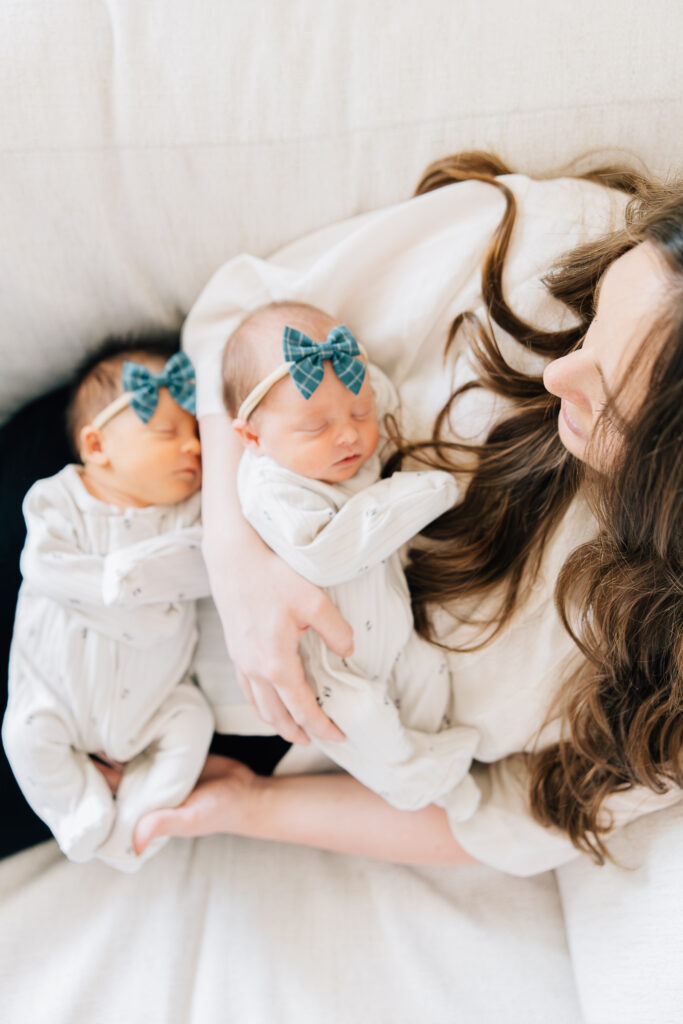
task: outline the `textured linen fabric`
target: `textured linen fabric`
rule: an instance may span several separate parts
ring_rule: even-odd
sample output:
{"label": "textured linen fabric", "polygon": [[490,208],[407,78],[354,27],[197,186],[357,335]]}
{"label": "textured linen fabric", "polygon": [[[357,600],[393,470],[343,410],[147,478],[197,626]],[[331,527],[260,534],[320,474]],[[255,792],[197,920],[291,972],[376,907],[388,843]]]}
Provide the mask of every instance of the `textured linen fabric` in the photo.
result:
{"label": "textured linen fabric", "polygon": [[65,862],[52,842],[5,861],[0,872],[0,982],[3,1024],[48,1020],[53,1024],[227,1024],[304,1024],[353,1024],[370,1020],[385,1024],[470,1024],[578,1024],[583,1020],[572,976],[556,884],[551,873],[528,880],[504,876],[480,866],[414,869],[279,844],[228,837],[211,837],[195,841],[174,840],[136,874],[124,876],[94,861],[81,866]]}
{"label": "textured linen fabric", "polygon": [[[3,724],[3,740],[7,756],[29,803],[50,827],[66,855],[79,862],[96,856],[124,870],[135,870],[141,863],[131,849],[132,829],[142,813],[155,807],[179,804],[191,790],[202,768],[213,730],[213,718],[206,701],[187,676],[197,636],[193,599],[207,593],[208,581],[200,550],[198,494],[176,505],[121,510],[96,499],[84,488],[77,466],[68,465],[54,477],[35,483],[24,500],[27,539],[21,562],[23,581],[19,596],[9,666],[9,701]],[[115,799],[87,753],[98,753],[115,762],[129,762]]]}
{"label": "textured linen fabric", "polygon": [[585,858],[578,858],[556,872],[571,956],[585,1024],[679,1024],[683,991],[683,946],[680,924],[683,907],[683,874],[680,869],[680,852],[683,847],[683,803],[669,809],[633,822],[617,833],[609,847],[614,859],[600,868]]}
{"label": "textured linen fabric", "polygon": [[0,317],[7,342],[0,386],[0,418],[68,377],[72,367],[108,333],[178,323],[215,267],[242,251],[262,256],[319,226],[407,197],[429,161],[460,149],[492,149],[518,169],[534,172],[555,171],[582,154],[608,149],[618,160],[633,152],[660,173],[683,163],[683,64],[679,57],[683,10],[678,0],[584,0],[517,3],[429,0],[329,0],[208,1],[198,5],[187,0],[17,0],[0,5],[0,221],[2,225]]}

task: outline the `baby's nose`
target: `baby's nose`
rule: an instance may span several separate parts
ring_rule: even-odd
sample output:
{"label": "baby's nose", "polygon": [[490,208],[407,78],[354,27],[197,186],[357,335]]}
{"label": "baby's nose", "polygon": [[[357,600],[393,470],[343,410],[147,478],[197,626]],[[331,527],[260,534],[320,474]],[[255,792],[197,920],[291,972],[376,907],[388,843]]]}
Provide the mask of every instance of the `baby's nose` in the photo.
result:
{"label": "baby's nose", "polygon": [[195,436],[193,436],[184,443],[181,450],[185,453],[191,453],[199,456],[201,453],[201,446],[199,438]]}
{"label": "baby's nose", "polygon": [[340,443],[347,444],[353,444],[356,440],[358,436],[358,430],[354,423],[348,422],[342,426],[338,435]]}

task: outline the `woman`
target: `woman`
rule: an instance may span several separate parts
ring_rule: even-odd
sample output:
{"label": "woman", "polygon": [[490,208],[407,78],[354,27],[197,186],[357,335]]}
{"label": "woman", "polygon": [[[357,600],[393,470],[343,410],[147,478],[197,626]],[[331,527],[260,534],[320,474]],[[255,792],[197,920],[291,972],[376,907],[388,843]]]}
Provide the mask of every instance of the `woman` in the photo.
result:
{"label": "woman", "polygon": [[[576,315],[572,324],[544,332],[515,314],[503,295],[503,275],[523,188],[495,158],[474,154],[439,162],[428,170],[417,192],[424,195],[454,182],[476,181],[505,200],[505,209],[484,259],[482,280],[488,327],[460,309],[451,326],[448,342],[455,348],[469,338],[469,360],[477,366],[442,408],[429,443],[401,445],[393,463],[415,454],[430,465],[471,474],[464,501],[425,532],[432,541],[413,550],[407,571],[419,630],[450,649],[459,720],[479,726],[482,737],[473,774],[482,792],[481,808],[469,822],[455,823],[437,806],[411,813],[396,811],[347,775],[263,779],[226,759],[210,759],[201,785],[182,808],[144,818],[137,831],[139,847],[160,834],[197,835],[223,830],[410,863],[457,863],[479,859],[513,873],[528,874],[558,865],[581,849],[602,862],[610,830],[626,821],[679,799],[683,776],[683,543],[680,514],[683,485],[683,186],[660,190],[634,175],[603,172],[598,180],[634,194],[623,227],[570,253],[547,278],[550,292]],[[241,521],[232,483],[237,452],[231,448],[224,416],[205,416],[201,424],[207,486],[204,498],[207,556],[231,651],[242,672],[243,688],[261,714],[289,740],[306,742],[306,733],[332,738],[339,733],[314,705],[295,655],[299,631],[312,626],[341,655],[350,645],[348,630],[325,598],[263,550]],[[465,424],[489,409],[485,430],[466,438]],[[522,229],[534,212],[529,199]],[[551,358],[540,379],[541,359]]]}

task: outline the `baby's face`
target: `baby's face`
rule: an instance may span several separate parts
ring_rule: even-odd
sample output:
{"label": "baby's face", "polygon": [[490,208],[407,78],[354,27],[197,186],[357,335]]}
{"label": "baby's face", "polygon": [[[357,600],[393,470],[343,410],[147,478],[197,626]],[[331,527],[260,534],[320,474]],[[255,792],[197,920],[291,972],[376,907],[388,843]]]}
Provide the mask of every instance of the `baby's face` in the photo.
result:
{"label": "baby's face", "polygon": [[147,423],[143,423],[131,408],[126,409],[102,427],[103,446],[108,459],[107,471],[108,483],[137,506],[176,504],[198,491],[201,485],[201,463],[197,421],[193,415],[180,407],[173,399],[166,388],[160,388],[157,408]]}
{"label": "baby's face", "polygon": [[258,437],[257,452],[271,457],[281,465],[303,476],[331,483],[348,480],[375,452],[379,437],[376,404],[367,371],[359,395],[354,395],[337,377],[329,361],[324,361],[324,378],[308,400],[302,396],[289,376],[276,385],[252,418]]}

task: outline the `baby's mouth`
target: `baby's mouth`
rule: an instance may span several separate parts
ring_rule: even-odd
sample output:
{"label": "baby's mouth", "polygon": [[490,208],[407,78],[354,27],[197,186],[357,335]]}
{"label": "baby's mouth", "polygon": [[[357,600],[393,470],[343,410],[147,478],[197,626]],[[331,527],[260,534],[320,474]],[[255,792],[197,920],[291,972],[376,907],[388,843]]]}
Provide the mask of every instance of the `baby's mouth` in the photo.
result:
{"label": "baby's mouth", "polygon": [[350,464],[356,461],[361,457],[360,453],[356,453],[342,458],[334,463],[335,466],[341,466],[345,465]]}

